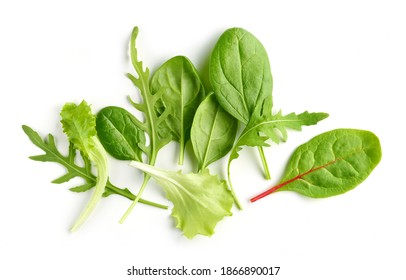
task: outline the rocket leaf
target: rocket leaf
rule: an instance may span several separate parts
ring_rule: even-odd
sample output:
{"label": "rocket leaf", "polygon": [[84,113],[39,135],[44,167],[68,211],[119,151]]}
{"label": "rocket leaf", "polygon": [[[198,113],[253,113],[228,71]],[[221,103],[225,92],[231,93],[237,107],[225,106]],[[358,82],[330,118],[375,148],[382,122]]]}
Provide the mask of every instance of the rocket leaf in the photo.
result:
{"label": "rocket leaf", "polygon": [[[52,134],[48,134],[48,138],[42,139],[38,133],[28,126],[24,125],[21,127],[27,136],[28,136],[32,143],[46,153],[41,155],[31,156],[29,158],[35,161],[48,162],[53,162],[59,164],[66,168],[66,173],[58,178],[53,180],[52,183],[57,184],[61,184],[69,181],[74,178],[80,178],[84,180],[84,184],[70,188],[71,191],[76,192],[84,192],[93,188],[96,184],[96,177],[92,171],[92,166],[90,160],[81,152],[79,156],[83,162],[83,166],[79,165],[76,161],[78,151],[74,147],[72,143],[70,143],[68,153],[66,156],[61,153],[56,146],[56,142],[55,138]],[[108,179],[103,197],[106,197],[113,194],[119,195],[127,198],[131,200],[134,200],[136,196],[130,192],[127,188],[122,189],[114,185]],[[167,209],[167,206],[159,204],[140,198],[140,202],[142,203],[160,208]]]}
{"label": "rocket leaf", "polygon": [[216,176],[210,174],[207,168],[198,173],[183,174],[180,172],[162,170],[153,166],[138,162],[132,161],[130,165],[139,169],[153,177],[158,184],[164,189],[167,198],[172,201],[173,205],[172,214],[176,221],[176,226],[181,229],[186,237],[191,238],[198,234],[209,236],[213,235],[216,224],[226,216],[232,216],[231,210],[233,203],[233,199],[225,181],[220,179]]}
{"label": "rocket leaf", "polygon": [[366,179],[380,161],[382,152],[379,140],[377,136],[371,132],[363,130],[349,129],[337,129],[319,135],[315,137],[308,142],[298,147],[292,156],[286,169],[285,174],[280,183],[276,186],[251,199],[251,203],[276,191],[289,190],[297,192],[303,195],[315,198],[322,198],[342,194],[354,188]]}

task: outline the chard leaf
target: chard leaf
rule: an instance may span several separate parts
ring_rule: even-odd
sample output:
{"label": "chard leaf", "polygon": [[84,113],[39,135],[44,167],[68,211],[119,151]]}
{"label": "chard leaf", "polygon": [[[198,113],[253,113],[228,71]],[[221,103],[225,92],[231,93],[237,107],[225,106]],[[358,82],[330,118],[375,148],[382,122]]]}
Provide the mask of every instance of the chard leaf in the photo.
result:
{"label": "chard leaf", "polygon": [[226,216],[232,216],[231,210],[233,203],[233,199],[225,181],[220,179],[216,176],[210,174],[207,168],[198,173],[183,174],[179,172],[167,171],[142,163],[133,161],[130,165],[139,169],[153,177],[156,181],[164,190],[168,199],[172,201],[173,205],[172,214],[176,221],[176,226],[182,230],[184,235],[188,238],[192,238],[198,234],[209,236],[213,235],[216,224]]}
{"label": "chard leaf", "polygon": [[194,115],[198,107],[204,96],[204,88],[197,71],[190,60],[183,56],[176,56],[165,62],[154,74],[151,80],[151,91],[154,95],[160,92],[161,96],[160,101],[155,104],[155,108],[160,116],[164,110],[168,110],[167,118],[159,125],[159,132],[164,134],[169,133],[172,139],[180,143],[179,164],[183,164],[184,152],[184,148],[190,137],[190,131]]}
{"label": "chard leaf", "polygon": [[96,127],[98,138],[107,152],[115,158],[121,160],[133,160],[142,161],[142,151],[140,147],[144,147],[146,139],[145,138],[144,132],[140,127],[140,123],[133,115],[123,108],[112,106],[104,108],[98,112],[96,120]]}
{"label": "chard leaf", "polygon": [[276,191],[288,190],[297,192],[303,195],[315,198],[323,198],[341,194],[353,189],[366,179],[380,161],[382,153],[379,138],[370,131],[351,129],[337,129],[319,135],[315,137],[308,142],[298,147],[292,156],[287,166],[284,176],[278,185],[251,199],[252,203],[253,202]]}
{"label": "chard leaf", "polygon": [[191,140],[194,152],[198,162],[198,166],[199,170],[203,170],[211,163],[225,156],[232,148],[236,136],[237,128],[237,120],[227,113],[218,103],[214,94],[210,94],[199,106],[196,112],[191,129]]}
{"label": "chard leaf", "polygon": [[272,91],[273,83],[268,56],[265,49],[259,40],[253,35],[247,31],[241,28],[232,28],[225,31],[221,36],[215,46],[211,55],[209,73],[210,81],[219,103],[230,114],[243,123],[247,124],[257,104],[261,103],[264,98],[272,96]]}

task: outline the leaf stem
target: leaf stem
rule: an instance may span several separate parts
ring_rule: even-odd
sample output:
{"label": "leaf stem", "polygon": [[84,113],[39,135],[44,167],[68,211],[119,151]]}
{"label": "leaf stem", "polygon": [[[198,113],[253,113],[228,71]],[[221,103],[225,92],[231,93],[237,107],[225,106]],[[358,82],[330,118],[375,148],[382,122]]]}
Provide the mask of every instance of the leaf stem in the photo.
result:
{"label": "leaf stem", "polygon": [[[108,181],[106,187],[106,189],[108,189],[118,195],[120,195],[127,198],[131,200],[135,200],[137,196],[132,193],[129,191],[124,190],[113,185]],[[139,201],[141,203],[151,206],[167,210],[168,208],[168,206],[140,198]]]}
{"label": "leaf stem", "polygon": [[180,143],[180,147],[178,161],[178,165],[183,165],[184,161],[184,152],[185,148],[183,136],[182,135]]}
{"label": "leaf stem", "polygon": [[258,149],[260,156],[263,167],[265,178],[266,180],[270,180],[271,178],[269,169],[266,158],[264,152],[263,148],[262,146],[258,146]]}
{"label": "leaf stem", "polygon": [[256,196],[251,199],[250,200],[251,203],[256,201],[262,198],[267,196],[276,191],[280,188],[287,184],[289,182],[286,182],[275,186],[260,194]]}
{"label": "leaf stem", "polygon": [[119,223],[122,224],[131,212],[139,200],[141,196],[147,185],[150,178],[150,175],[144,173],[144,179],[141,187],[137,195],[130,206],[126,211],[120,220]]}
{"label": "leaf stem", "polygon": [[242,210],[243,208],[235,192],[231,182],[230,169],[231,162],[229,159],[227,169],[228,181],[229,187],[233,197],[234,201],[236,205],[239,210]]}

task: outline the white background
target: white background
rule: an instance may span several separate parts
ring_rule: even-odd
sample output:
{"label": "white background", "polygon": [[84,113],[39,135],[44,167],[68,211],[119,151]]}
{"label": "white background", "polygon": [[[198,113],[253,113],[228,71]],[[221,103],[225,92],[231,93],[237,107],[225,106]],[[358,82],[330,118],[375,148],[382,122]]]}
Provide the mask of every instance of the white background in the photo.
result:
{"label": "white background", "polygon": [[[0,263],[0,279],[164,279],[168,277],[126,277],[127,269],[133,266],[207,268],[220,270],[221,266],[281,266],[277,279],[405,279],[406,241],[405,216],[406,210],[404,114],[406,86],[406,16],[402,1],[313,1],[219,1],[2,1],[0,5],[0,66],[1,122]],[[106,105],[118,105],[132,110],[125,97],[138,94],[124,74],[131,70],[128,59],[128,41],[132,28],[137,25],[140,29],[138,44],[140,58],[153,70],[170,57],[180,54],[188,56],[200,71],[204,70],[210,52],[218,37],[226,28],[238,26],[249,30],[263,43],[269,55],[274,79],[274,108],[285,112],[326,111],[331,116],[317,126],[305,128],[303,132],[290,132],[288,143],[265,149],[273,177],[269,183],[263,179],[256,150],[246,148],[232,166],[233,181],[237,192],[245,207],[244,211],[233,210],[234,215],[221,221],[212,238],[200,236],[188,241],[175,227],[169,212],[139,204],[122,226],[117,222],[129,205],[129,200],[115,196],[102,200],[92,217],[77,233],[71,234],[68,230],[87,201],[91,193],[77,194],[67,190],[80,181],[55,186],[49,182],[64,173],[64,169],[56,164],[30,161],[27,156],[41,153],[24,134],[20,126],[27,123],[43,136],[51,132],[57,137],[59,148],[66,149],[66,141],[59,124],[59,111],[65,102],[79,102],[86,98],[95,112]],[[354,190],[340,196],[317,200],[286,192],[277,193],[251,205],[247,199],[276,183],[282,174],[284,166],[295,147],[322,132],[341,127],[369,129],[380,137],[383,151],[382,161],[366,181]],[[111,180],[119,186],[130,186],[135,192],[143,176],[125,163],[111,162]],[[158,166],[175,169],[177,147],[174,143],[163,150],[158,159]],[[158,186],[151,181],[144,197],[167,204]],[[225,160],[212,168],[223,176]],[[206,279],[226,279],[218,274]],[[187,164],[183,170],[190,171],[195,166]],[[268,278],[256,276],[246,279],[263,279]]]}

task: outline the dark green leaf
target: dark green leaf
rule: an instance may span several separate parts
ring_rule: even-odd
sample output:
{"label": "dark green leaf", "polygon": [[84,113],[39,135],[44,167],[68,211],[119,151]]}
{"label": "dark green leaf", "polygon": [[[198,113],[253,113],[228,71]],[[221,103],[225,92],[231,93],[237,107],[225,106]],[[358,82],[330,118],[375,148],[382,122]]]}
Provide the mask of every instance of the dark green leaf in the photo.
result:
{"label": "dark green leaf", "polygon": [[130,113],[126,110],[122,108],[113,106],[103,108],[97,115],[96,122],[97,135],[102,144],[109,154],[118,159],[123,160],[133,160],[142,161],[142,151],[140,147],[145,147],[145,137],[144,132],[140,127],[139,121]]}

